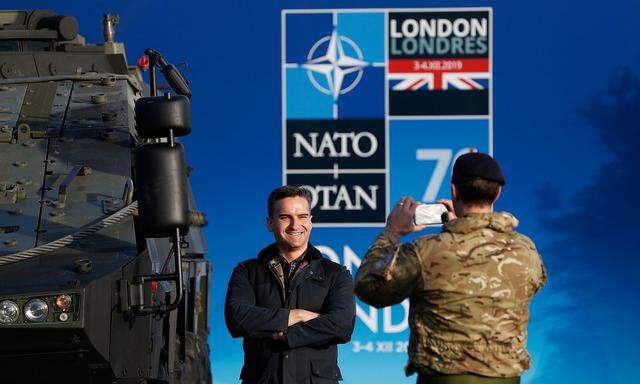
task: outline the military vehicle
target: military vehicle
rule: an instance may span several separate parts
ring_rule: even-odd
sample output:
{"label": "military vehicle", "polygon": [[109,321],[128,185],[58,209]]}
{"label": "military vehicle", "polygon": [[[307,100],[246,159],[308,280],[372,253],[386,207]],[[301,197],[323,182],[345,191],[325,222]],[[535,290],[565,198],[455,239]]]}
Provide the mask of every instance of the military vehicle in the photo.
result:
{"label": "military vehicle", "polygon": [[[102,22],[105,42],[91,45],[78,32],[78,22],[73,16],[61,16],[47,10],[0,11],[0,383],[210,383],[211,377],[208,356],[208,291],[210,270],[202,228],[207,218],[197,210],[188,180],[189,168],[185,165],[183,148],[176,138],[190,133],[189,86],[178,70],[158,52],[149,48],[136,66],[128,66],[123,44],[114,40],[119,17],[107,14]],[[165,76],[167,92],[158,97],[157,69]],[[142,69],[148,65],[150,82],[145,84]]]}

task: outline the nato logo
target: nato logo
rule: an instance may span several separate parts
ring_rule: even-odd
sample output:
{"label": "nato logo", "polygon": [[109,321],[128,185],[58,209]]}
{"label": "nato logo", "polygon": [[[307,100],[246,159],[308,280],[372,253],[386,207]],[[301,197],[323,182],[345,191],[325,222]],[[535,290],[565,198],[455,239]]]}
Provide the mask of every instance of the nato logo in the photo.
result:
{"label": "nato logo", "polygon": [[[308,57],[308,61],[301,67],[307,70],[307,74],[314,87],[321,92],[333,97],[334,101],[337,101],[339,95],[345,94],[353,90],[360,81],[364,72],[363,68],[370,64],[364,61],[361,50],[352,40],[347,37],[338,35],[335,29],[331,35],[323,38],[316,42],[309,52]],[[355,56],[349,56],[345,51],[345,43],[351,51],[355,52]],[[323,51],[321,55],[316,54],[319,51]],[[320,82],[316,74],[321,77]],[[354,76],[349,76],[352,74],[357,74]]]}
{"label": "nato logo", "polygon": [[385,53],[384,14],[379,12],[367,13],[347,13],[327,11],[319,13],[287,13],[284,17],[284,71],[286,119],[331,119],[383,117],[385,113],[384,94]]}

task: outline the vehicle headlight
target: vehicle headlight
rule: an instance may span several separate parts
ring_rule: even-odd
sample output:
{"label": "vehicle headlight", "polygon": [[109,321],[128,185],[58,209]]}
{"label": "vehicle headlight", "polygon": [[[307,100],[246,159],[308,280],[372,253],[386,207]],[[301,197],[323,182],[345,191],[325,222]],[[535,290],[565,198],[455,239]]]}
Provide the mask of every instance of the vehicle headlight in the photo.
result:
{"label": "vehicle headlight", "polygon": [[24,309],[24,314],[29,321],[36,322],[40,322],[45,320],[48,314],[49,310],[48,306],[46,302],[40,299],[32,299],[25,304]]}
{"label": "vehicle headlight", "polygon": [[14,302],[10,300],[4,300],[0,302],[0,323],[7,324],[16,322],[19,316],[19,309],[18,305]]}
{"label": "vehicle headlight", "polygon": [[72,302],[72,299],[70,295],[65,294],[58,296],[56,299],[56,306],[60,308],[61,309],[65,310],[69,308]]}

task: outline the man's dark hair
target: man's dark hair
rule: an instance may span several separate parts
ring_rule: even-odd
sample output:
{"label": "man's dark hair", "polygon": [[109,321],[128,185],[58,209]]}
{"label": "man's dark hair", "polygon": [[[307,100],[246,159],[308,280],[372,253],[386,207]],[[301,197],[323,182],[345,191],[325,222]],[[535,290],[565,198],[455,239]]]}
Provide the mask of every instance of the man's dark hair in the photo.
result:
{"label": "man's dark hair", "polygon": [[472,178],[467,178],[454,182],[458,192],[460,200],[466,204],[471,205],[481,205],[492,204],[496,199],[498,195],[498,191],[500,186],[498,182],[488,180],[481,178],[476,177]]}
{"label": "man's dark hair", "polygon": [[286,185],[281,187],[274,189],[270,194],[268,198],[268,214],[271,218],[273,213],[275,202],[289,197],[302,197],[306,199],[311,207],[312,197],[311,192],[307,189],[300,187]]}

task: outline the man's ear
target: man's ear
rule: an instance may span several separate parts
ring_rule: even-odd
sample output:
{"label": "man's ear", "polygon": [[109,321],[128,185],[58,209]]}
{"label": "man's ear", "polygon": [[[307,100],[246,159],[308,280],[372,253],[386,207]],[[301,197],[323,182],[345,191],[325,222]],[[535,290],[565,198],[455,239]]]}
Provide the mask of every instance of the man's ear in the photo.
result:
{"label": "man's ear", "polygon": [[451,183],[451,193],[452,201],[453,201],[457,200],[458,196],[457,188],[456,188],[455,184]]}
{"label": "man's ear", "polygon": [[273,223],[271,218],[270,217],[266,217],[265,222],[265,224],[269,232],[273,232]]}
{"label": "man's ear", "polygon": [[497,201],[501,194],[502,188],[502,186],[499,186],[497,192],[496,196],[493,202],[494,204]]}

